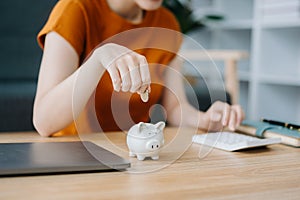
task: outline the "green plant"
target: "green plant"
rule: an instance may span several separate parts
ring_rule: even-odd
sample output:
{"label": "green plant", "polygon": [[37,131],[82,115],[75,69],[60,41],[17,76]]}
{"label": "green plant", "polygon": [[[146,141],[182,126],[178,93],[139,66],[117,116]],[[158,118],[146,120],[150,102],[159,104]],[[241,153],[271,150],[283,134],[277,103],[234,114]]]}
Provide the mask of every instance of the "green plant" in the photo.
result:
{"label": "green plant", "polygon": [[181,30],[182,33],[186,33],[197,28],[200,28],[205,26],[205,22],[208,20],[222,20],[223,16],[212,14],[206,15],[202,18],[197,20],[193,15],[193,10],[186,4],[190,2],[190,0],[186,0],[183,4],[182,1],[176,0],[164,0],[163,2],[163,6],[170,10],[175,16],[180,24]]}

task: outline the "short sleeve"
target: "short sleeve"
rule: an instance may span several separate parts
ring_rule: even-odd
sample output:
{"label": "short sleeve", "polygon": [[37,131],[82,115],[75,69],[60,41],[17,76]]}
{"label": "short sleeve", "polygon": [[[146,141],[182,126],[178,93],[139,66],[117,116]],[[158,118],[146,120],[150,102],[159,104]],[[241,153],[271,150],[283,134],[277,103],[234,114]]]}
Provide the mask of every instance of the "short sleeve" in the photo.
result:
{"label": "short sleeve", "polygon": [[47,33],[52,32],[52,31],[56,32],[64,38],[71,44],[78,54],[79,56],[82,54],[85,42],[86,29],[85,20],[85,13],[82,5],[78,1],[70,0],[60,0],[53,9],[45,25],[38,34],[37,39],[39,44],[41,48],[44,48],[45,37]]}
{"label": "short sleeve", "polygon": [[162,27],[168,29],[175,31],[173,32],[170,31],[167,36],[164,37],[165,39],[170,40],[171,47],[170,48],[171,52],[178,52],[181,47],[183,39],[183,35],[181,31],[180,25],[177,20],[173,13],[167,9],[166,8],[162,8],[162,11],[160,16],[159,17],[159,18],[164,19],[162,23]]}

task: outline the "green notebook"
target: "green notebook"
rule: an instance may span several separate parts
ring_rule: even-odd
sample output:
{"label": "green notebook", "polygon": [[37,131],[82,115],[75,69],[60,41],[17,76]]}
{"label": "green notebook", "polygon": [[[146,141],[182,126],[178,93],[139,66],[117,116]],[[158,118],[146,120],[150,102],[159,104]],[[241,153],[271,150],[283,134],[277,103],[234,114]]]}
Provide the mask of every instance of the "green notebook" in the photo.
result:
{"label": "green notebook", "polygon": [[238,127],[237,131],[247,134],[252,135],[254,135],[258,137],[268,138],[272,138],[277,137],[281,138],[283,144],[291,145],[292,146],[296,147],[300,147],[300,131],[296,130],[292,130],[282,126],[270,124],[270,123],[258,121],[250,120],[244,120],[241,126]]}

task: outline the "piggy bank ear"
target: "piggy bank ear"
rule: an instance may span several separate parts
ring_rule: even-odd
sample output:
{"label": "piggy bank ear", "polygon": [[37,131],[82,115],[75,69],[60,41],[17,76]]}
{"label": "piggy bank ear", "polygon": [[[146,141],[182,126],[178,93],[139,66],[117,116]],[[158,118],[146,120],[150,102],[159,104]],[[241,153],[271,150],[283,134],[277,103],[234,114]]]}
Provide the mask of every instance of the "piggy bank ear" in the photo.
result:
{"label": "piggy bank ear", "polygon": [[141,133],[142,131],[146,126],[147,125],[143,122],[139,122],[137,126],[138,126],[138,132]]}
{"label": "piggy bank ear", "polygon": [[155,126],[156,128],[162,131],[163,130],[165,126],[165,122],[161,121],[155,124]]}

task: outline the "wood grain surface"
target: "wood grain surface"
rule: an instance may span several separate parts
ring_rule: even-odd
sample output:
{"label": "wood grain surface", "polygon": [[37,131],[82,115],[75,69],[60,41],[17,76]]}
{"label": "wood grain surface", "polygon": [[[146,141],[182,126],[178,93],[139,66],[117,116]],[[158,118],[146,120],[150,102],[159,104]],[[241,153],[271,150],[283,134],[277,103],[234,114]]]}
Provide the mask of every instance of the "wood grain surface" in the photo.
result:
{"label": "wood grain surface", "polygon": [[125,141],[126,133],[116,132],[104,134],[100,133],[64,137],[44,138],[34,132],[12,133],[0,133],[0,143],[17,142],[41,142],[89,140],[131,160],[133,169],[125,171],[55,175],[24,176],[18,177],[0,177],[0,199],[153,199],[265,199],[299,199],[300,195],[300,149],[282,145],[272,145],[268,147],[237,152],[227,152],[190,143],[189,138],[195,133],[191,130],[183,130],[181,135],[176,128],[166,128],[165,133],[167,146],[173,143],[186,145],[187,148],[178,147],[162,150],[159,161],[148,160],[144,161],[138,161],[134,158],[129,158]]}

